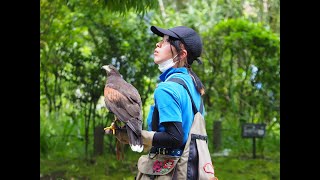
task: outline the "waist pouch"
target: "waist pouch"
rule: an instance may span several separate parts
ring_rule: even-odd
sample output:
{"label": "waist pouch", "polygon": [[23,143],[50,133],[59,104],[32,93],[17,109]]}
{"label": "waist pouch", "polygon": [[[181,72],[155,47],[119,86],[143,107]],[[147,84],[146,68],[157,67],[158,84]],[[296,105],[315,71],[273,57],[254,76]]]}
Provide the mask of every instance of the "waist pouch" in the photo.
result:
{"label": "waist pouch", "polygon": [[158,180],[172,180],[173,175],[174,173],[175,167],[180,157],[168,155],[158,154],[151,154],[147,155],[143,155],[139,158],[138,163],[138,171],[139,171],[137,176],[136,179],[147,180],[153,179]]}

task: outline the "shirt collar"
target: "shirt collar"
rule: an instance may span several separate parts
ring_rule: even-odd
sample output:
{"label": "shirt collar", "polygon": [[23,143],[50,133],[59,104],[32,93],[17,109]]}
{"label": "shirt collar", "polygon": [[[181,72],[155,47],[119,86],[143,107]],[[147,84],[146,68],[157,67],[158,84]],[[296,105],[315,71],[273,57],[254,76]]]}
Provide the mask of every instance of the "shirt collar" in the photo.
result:
{"label": "shirt collar", "polygon": [[188,74],[188,72],[187,68],[183,67],[178,67],[180,68],[170,68],[164,72],[159,76],[159,78],[162,82],[166,80],[169,76],[175,73],[179,73]]}

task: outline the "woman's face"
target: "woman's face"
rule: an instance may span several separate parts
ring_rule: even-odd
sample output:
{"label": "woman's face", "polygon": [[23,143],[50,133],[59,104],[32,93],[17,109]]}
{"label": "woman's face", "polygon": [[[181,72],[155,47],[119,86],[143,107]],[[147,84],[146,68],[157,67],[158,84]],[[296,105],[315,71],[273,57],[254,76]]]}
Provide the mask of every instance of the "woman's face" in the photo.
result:
{"label": "woman's face", "polygon": [[[164,35],[163,39],[160,42],[156,43],[156,47],[154,51],[154,62],[157,64],[159,64],[169,59],[174,57],[177,53],[175,48],[173,46],[172,47],[168,41],[170,36]],[[172,48],[172,52],[171,51]],[[173,52],[173,54],[171,53]]]}

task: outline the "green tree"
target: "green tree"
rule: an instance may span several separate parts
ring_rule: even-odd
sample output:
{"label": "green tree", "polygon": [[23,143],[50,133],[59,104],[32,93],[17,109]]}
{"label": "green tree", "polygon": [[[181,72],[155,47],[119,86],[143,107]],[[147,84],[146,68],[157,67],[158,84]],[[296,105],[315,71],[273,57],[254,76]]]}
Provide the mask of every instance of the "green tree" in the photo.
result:
{"label": "green tree", "polygon": [[280,48],[279,37],[260,24],[241,19],[232,19],[230,20],[221,22],[203,34],[205,49],[204,53],[205,63],[205,69],[207,76],[205,83],[207,89],[206,104],[218,118],[223,118],[227,115],[231,124],[240,125],[239,120],[256,123],[263,123],[270,124],[274,122],[280,123],[280,111],[279,107],[280,101],[280,60],[279,62]]}

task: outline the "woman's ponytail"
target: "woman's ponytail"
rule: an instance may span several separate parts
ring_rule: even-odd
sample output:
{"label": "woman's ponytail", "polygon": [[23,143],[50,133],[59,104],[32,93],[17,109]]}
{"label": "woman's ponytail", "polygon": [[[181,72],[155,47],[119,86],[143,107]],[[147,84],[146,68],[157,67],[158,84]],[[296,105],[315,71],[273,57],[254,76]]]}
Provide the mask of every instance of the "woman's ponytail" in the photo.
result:
{"label": "woman's ponytail", "polygon": [[197,90],[200,94],[202,97],[205,93],[205,89],[203,84],[197,75],[192,71],[191,67],[189,67],[188,70],[189,73],[192,78]]}

